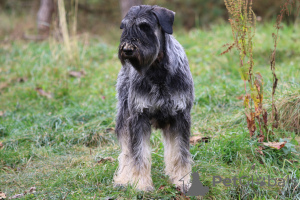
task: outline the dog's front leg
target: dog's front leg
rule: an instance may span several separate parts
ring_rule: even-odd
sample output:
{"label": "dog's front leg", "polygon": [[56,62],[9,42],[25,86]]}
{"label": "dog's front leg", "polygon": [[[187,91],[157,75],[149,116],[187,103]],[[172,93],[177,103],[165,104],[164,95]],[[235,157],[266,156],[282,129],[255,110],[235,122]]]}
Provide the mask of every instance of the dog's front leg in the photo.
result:
{"label": "dog's front leg", "polygon": [[120,144],[121,150],[121,152],[118,159],[119,161],[119,166],[115,174],[114,179],[114,186],[126,186],[130,181],[129,172],[130,174],[130,150],[129,146],[130,144],[128,126],[129,111],[128,110],[127,101],[121,101],[123,100],[119,101],[117,118],[116,121],[116,126],[115,130]]}
{"label": "dog's front leg", "polygon": [[150,142],[151,126],[149,116],[145,113],[139,113],[132,116],[129,120],[129,128],[130,142],[131,168],[131,183],[139,190],[146,191],[150,191],[154,189],[151,177],[151,151]]}
{"label": "dog's front leg", "polygon": [[[180,113],[174,117],[174,121],[168,127],[163,130],[164,146],[164,155],[166,169],[165,167],[166,174],[170,177],[171,182],[181,189],[181,191],[186,192],[190,186],[190,176],[192,159],[189,150],[190,125],[191,125],[189,111],[184,113]],[[184,180],[184,186],[182,185]]]}

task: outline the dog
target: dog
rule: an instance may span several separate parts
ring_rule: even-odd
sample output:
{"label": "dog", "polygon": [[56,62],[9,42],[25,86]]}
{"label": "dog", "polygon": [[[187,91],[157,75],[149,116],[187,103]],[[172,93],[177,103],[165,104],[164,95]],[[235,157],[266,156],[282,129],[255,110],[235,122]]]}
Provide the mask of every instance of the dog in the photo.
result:
{"label": "dog", "polygon": [[189,186],[190,178],[189,173],[191,170],[192,159],[189,150],[189,142],[191,122],[190,112],[193,105],[194,97],[194,86],[192,76],[189,67],[188,60],[183,48],[172,35],[175,12],[162,7],[146,5],[132,6],[122,21],[120,28],[123,31],[121,36],[118,54],[122,67],[118,75],[116,87],[118,100],[117,109],[116,126],[115,130],[120,144],[121,150],[119,157],[119,166],[114,176],[114,186],[124,186],[130,184],[142,191],[151,191],[154,189],[151,177],[151,150],[150,143],[151,127],[162,129],[164,144],[164,151],[165,171],[172,183],[176,185],[181,191],[187,191]]}

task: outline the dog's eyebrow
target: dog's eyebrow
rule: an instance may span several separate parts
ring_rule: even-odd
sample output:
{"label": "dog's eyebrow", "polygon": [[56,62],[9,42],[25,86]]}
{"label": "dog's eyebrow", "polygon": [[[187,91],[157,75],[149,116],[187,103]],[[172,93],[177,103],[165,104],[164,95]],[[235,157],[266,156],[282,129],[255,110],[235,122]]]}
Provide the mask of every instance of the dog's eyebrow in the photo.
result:
{"label": "dog's eyebrow", "polygon": [[142,18],[141,20],[141,18],[138,18],[135,20],[136,24],[137,25],[138,25],[142,23],[147,23],[148,24],[149,23],[146,19]]}

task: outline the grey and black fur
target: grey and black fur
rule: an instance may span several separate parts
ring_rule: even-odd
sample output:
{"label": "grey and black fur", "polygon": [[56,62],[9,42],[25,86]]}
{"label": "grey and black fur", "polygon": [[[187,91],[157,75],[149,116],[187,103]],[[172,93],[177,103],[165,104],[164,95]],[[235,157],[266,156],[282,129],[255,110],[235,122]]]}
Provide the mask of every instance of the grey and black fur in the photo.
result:
{"label": "grey and black fur", "polygon": [[119,157],[119,167],[115,174],[114,181],[115,185],[123,185],[130,184],[134,185],[137,189],[147,191],[154,189],[151,177],[151,159],[150,136],[152,126],[163,130],[164,148],[165,170],[171,181],[182,190],[186,190],[188,188],[182,188],[182,181],[179,180],[185,176],[184,180],[187,187],[191,177],[185,175],[191,171],[191,165],[192,161],[189,149],[189,142],[191,122],[190,112],[193,104],[194,96],[193,81],[186,55],[182,47],[172,35],[173,31],[174,12],[162,7],[156,6],[143,5],[132,7],[122,21],[120,28],[123,29],[120,41],[119,50],[119,59],[123,65],[117,79],[117,85],[118,111],[116,121],[116,133],[118,137],[122,151]]}

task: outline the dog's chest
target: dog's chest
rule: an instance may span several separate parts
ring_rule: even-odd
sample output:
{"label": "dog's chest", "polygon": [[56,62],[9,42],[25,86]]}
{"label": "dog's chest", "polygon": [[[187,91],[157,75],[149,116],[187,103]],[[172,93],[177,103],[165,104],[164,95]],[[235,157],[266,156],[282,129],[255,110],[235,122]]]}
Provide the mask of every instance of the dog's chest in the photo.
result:
{"label": "dog's chest", "polygon": [[165,85],[160,85],[152,84],[148,90],[140,91],[132,91],[136,94],[133,95],[133,105],[135,109],[139,112],[143,112],[146,110],[151,113],[162,112],[168,112],[163,114],[174,115],[177,113],[177,112],[186,108],[186,101],[185,96],[176,91],[171,91],[169,87]]}

